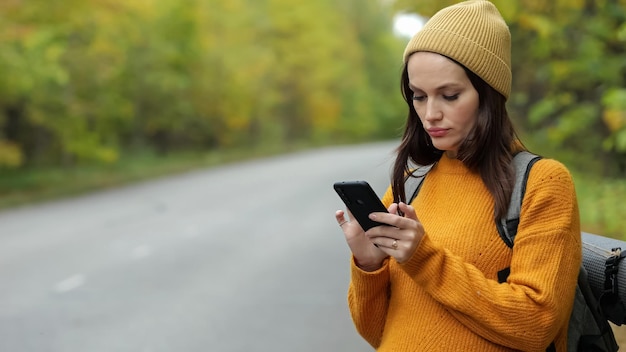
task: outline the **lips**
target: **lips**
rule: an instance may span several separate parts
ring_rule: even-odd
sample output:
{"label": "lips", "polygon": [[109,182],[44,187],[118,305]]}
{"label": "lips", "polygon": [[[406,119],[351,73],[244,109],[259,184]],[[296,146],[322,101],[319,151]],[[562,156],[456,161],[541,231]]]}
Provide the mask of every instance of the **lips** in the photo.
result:
{"label": "lips", "polygon": [[430,128],[426,130],[431,137],[441,137],[445,136],[448,132],[450,130],[443,128]]}

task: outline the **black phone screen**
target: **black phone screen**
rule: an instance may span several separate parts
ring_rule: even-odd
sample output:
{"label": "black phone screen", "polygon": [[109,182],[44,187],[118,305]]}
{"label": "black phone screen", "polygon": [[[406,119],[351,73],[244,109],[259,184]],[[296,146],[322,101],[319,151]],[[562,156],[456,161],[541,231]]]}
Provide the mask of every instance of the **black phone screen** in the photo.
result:
{"label": "black phone screen", "polygon": [[365,231],[376,226],[385,225],[368,218],[369,214],[373,212],[387,212],[387,210],[375,192],[366,181],[344,181],[334,183],[334,188],[337,193],[354,217]]}

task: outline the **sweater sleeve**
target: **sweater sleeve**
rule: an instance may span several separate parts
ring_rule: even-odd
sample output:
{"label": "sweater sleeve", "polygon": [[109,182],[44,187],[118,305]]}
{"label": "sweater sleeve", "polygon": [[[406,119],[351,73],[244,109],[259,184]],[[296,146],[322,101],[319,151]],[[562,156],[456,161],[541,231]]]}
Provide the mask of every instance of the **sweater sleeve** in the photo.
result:
{"label": "sweater sleeve", "polygon": [[380,345],[385,324],[389,300],[389,271],[388,258],[383,262],[383,266],[378,270],[373,272],[366,272],[357,267],[352,257],[351,268],[351,280],[348,293],[348,303],[353,321],[358,332],[369,344],[376,348]]}
{"label": "sweater sleeve", "polygon": [[516,349],[538,351],[549,345],[567,324],[572,307],[581,259],[581,245],[579,216],[574,186],[570,175],[563,165],[553,160],[543,159],[533,167],[530,173],[520,215],[520,221],[511,260],[510,273],[507,282],[501,284],[487,277],[478,269],[431,240],[427,232],[410,260],[402,265],[404,271],[462,323],[477,334],[493,342]]}

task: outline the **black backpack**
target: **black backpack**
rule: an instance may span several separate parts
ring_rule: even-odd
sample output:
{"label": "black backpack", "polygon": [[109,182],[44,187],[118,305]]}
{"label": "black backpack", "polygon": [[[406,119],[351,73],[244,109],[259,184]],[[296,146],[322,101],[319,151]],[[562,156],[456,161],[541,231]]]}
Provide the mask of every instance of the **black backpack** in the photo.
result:
{"label": "black backpack", "polygon": [[[619,349],[609,322],[621,325],[626,322],[626,309],[623,302],[626,302],[626,266],[626,261],[620,261],[626,256],[626,242],[582,232],[583,252],[583,260],[579,273],[575,299],[568,329],[568,351],[613,352]],[[496,222],[499,235],[509,248],[513,248],[518,225],[521,206],[525,192],[526,182],[531,168],[541,157],[525,151],[517,154],[513,161],[515,169],[515,184],[506,217]],[[410,204],[417,195],[426,176],[432,165],[417,168],[405,181],[406,204]],[[498,273],[499,282],[505,282],[510,271],[507,267]],[[555,351],[555,347],[552,343],[546,351]],[[622,253],[621,248],[625,249]]]}

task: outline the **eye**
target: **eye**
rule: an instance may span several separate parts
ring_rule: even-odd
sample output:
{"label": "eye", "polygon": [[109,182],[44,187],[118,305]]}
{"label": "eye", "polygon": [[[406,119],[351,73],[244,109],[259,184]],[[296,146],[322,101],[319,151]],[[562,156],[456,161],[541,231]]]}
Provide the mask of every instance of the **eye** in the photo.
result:
{"label": "eye", "polygon": [[414,94],[412,99],[415,101],[417,101],[421,102],[425,100],[425,96],[421,95],[416,95]]}
{"label": "eye", "polygon": [[457,99],[458,99],[459,95],[460,94],[455,94],[453,95],[443,95],[443,98],[448,101],[453,101]]}

